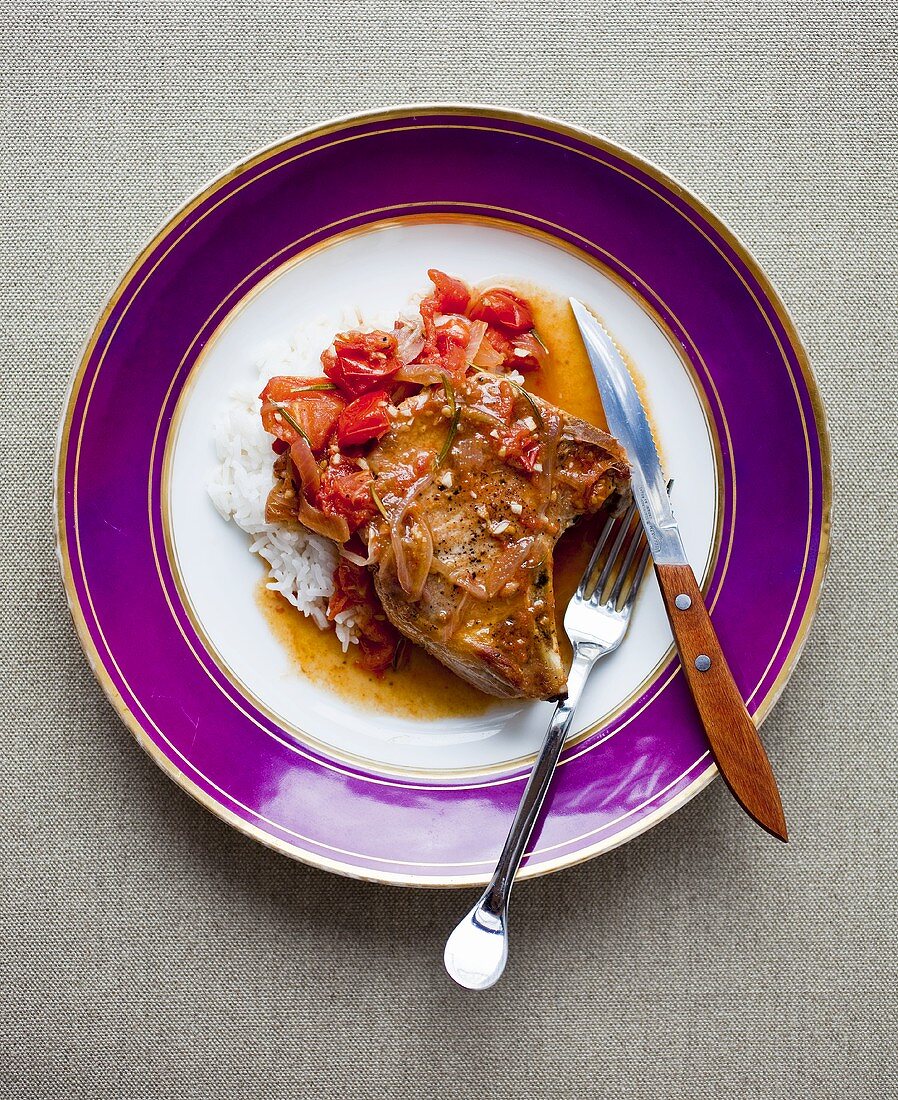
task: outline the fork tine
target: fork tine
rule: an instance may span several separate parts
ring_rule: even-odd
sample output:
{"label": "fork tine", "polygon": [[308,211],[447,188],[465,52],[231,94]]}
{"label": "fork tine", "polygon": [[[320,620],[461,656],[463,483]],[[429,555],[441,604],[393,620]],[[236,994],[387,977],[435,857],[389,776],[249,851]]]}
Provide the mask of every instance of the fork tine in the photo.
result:
{"label": "fork tine", "polygon": [[576,592],[577,597],[583,598],[602,551],[617,521],[610,516],[603,526],[594,549]]}
{"label": "fork tine", "polygon": [[621,615],[628,616],[636,596],[641,586],[650,557],[650,551],[647,541],[646,541],[627,596],[621,610]]}
{"label": "fork tine", "polygon": [[591,606],[597,606],[601,600],[601,596],[630,526],[636,507],[634,502],[619,522],[620,526],[592,593],[590,600]]}
{"label": "fork tine", "polygon": [[609,600],[612,606],[616,606],[620,597],[634,558],[637,552],[646,542],[645,533],[641,523],[637,520],[630,537],[625,555],[610,595]]}
{"label": "fork tine", "polygon": [[[612,605],[616,606],[621,593],[623,582],[630,567],[637,547],[642,544],[643,549],[632,578],[631,584],[620,611],[622,615],[628,616],[645,574],[646,569],[650,559],[650,553],[644,527],[640,521],[637,526],[636,533],[631,541],[625,561],[620,570],[611,599]],[[675,479],[670,479],[667,483],[666,490],[670,494]]]}

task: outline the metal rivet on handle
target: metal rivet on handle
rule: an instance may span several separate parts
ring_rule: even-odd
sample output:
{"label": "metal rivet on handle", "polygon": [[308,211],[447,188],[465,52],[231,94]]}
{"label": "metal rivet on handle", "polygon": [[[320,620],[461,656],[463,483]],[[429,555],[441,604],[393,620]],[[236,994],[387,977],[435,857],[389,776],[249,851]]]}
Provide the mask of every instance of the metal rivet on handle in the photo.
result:
{"label": "metal rivet on handle", "polygon": [[686,610],[690,608],[692,602],[690,596],[684,593],[678,594],[675,599],[675,604],[678,609],[682,610]]}
{"label": "metal rivet on handle", "polygon": [[710,669],[712,663],[710,657],[704,654],[699,654],[695,660],[695,666],[699,671],[704,672]]}

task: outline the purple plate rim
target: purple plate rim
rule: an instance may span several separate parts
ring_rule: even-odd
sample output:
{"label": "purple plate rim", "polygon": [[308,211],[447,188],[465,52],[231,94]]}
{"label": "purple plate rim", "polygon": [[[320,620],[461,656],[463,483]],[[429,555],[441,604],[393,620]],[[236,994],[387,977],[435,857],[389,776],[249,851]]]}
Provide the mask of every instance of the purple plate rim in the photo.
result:
{"label": "purple plate rim", "polygon": [[[94,642],[75,588],[65,532],[65,464],[71,416],[81,380],[103,327],[133,276],[165,236],[204,201],[238,175],[295,144],[352,126],[425,115],[470,116],[540,127],[576,139],[629,163],[688,205],[732,251],[756,283],[779,322],[805,384],[819,451],[821,479],[821,508],[816,561],[806,560],[804,576],[812,576],[807,600],[780,669],[756,709],[756,721],[763,721],[782,691],[799,658],[816,612],[830,555],[832,506],[831,448],[825,410],[808,358],[794,325],[778,294],[742,242],[705,204],[663,170],[615,141],[544,115],[481,104],[449,103],[417,103],[342,116],[305,128],[249,155],[207,184],[171,214],[123,274],[100,311],[78,357],[67,390],[57,434],[57,458],[54,480],[57,555],[70,612],[91,669],[114,708],[142,747],[166,773],[202,805],[249,836],[293,858],[330,871],[371,881],[430,887],[479,885],[486,879],[483,874],[444,877],[401,874],[341,862],[301,848],[249,822],[211,796],[179,768],[149,736],[116,687]],[[708,757],[705,753],[670,787],[680,786],[675,796],[612,837],[555,859],[522,867],[521,877],[534,877],[582,862],[627,841],[667,817],[706,786],[717,772],[712,761],[684,787],[678,784]]]}

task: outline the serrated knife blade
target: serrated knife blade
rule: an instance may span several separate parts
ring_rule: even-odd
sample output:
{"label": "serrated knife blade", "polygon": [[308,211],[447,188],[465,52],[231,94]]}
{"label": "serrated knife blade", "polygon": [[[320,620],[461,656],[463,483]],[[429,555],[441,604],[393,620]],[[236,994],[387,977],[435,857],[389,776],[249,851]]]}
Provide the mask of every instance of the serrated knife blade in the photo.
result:
{"label": "serrated knife blade", "polygon": [[598,319],[580,302],[572,298],[570,302],[592,366],[611,433],[624,447],[631,467],[632,487],[655,563],[688,564],[677,523],[673,514],[653,435],[644,407],[621,354],[613,339]]}

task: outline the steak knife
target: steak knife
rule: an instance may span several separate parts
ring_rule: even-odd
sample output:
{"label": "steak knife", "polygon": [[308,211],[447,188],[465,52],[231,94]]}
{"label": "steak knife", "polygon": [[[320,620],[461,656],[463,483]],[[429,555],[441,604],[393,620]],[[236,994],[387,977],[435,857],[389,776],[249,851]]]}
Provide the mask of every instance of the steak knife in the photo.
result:
{"label": "steak knife", "polygon": [[758,825],[785,842],[789,837],[779,792],[767,755],[722,651],[695,576],[687,559],[676,520],[673,514],[653,435],[639,394],[617,346],[605,328],[583,304],[572,297],[571,304],[596,379],[610,429],[626,451],[631,468],[632,489],[651,550],[655,570],[686,680],[705,730],[717,767],[738,803]]}

